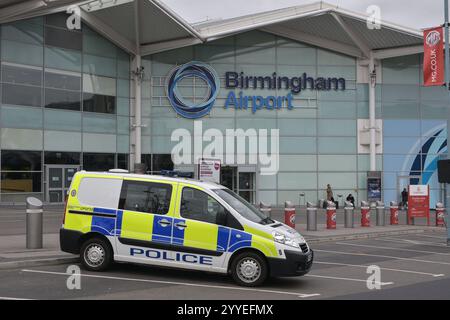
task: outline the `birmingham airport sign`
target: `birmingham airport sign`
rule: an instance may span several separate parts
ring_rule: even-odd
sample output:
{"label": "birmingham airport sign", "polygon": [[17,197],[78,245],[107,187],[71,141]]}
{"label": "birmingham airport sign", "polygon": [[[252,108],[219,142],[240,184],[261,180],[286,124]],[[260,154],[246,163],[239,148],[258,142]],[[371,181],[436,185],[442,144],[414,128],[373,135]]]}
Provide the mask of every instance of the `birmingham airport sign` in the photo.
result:
{"label": "birmingham airport sign", "polygon": [[[326,91],[335,90],[346,90],[346,81],[344,78],[328,77],[319,77],[315,78],[310,76],[306,73],[296,76],[291,77],[279,75],[275,72],[269,75],[248,75],[243,72],[226,71],[225,74],[225,88],[230,90],[227,95],[224,106],[225,109],[233,108],[237,110],[251,110],[254,115],[260,109],[275,110],[279,110],[285,108],[289,110],[293,109],[293,103],[294,95],[299,94],[304,90]],[[197,61],[193,61],[174,68],[167,78],[167,96],[172,106],[177,113],[185,118],[194,119],[200,118],[208,114],[213,106],[216,99],[220,88],[220,79],[216,71],[210,66],[202,62]],[[208,89],[207,98],[200,102],[193,102],[183,97],[177,85],[181,80],[188,78],[196,77],[202,79],[207,85]],[[264,89],[276,91],[287,90],[290,91],[284,95],[246,95],[244,91],[248,89]],[[236,89],[241,91],[236,93]]]}

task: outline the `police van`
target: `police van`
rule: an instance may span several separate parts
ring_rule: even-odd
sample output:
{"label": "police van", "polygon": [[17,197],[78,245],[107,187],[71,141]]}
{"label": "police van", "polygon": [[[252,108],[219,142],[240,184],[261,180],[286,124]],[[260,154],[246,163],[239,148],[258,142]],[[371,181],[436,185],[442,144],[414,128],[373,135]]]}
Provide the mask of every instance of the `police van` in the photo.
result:
{"label": "police van", "polygon": [[104,270],[113,262],[129,262],[230,274],[240,286],[258,286],[269,276],[300,276],[309,272],[313,261],[313,253],[303,237],[295,230],[270,218],[233,192],[221,185],[188,179],[151,175],[142,175],[117,172],[93,172],[79,171],[74,176],[68,194],[63,224],[60,233],[60,244],[62,251],[80,255],[82,265],[86,270],[99,271]]}

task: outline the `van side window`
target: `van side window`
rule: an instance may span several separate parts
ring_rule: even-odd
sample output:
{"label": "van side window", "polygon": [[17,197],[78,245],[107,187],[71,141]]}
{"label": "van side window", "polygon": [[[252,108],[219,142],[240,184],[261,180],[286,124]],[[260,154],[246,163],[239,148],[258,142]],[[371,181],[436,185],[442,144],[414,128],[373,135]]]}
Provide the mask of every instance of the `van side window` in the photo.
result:
{"label": "van side window", "polygon": [[216,224],[221,225],[226,225],[226,220],[227,212],[225,208],[215,199],[204,192],[193,188],[185,187],[182,192],[180,212],[180,215],[184,218]]}
{"label": "van side window", "polygon": [[124,180],[119,205],[119,209],[162,215],[167,214],[169,210],[172,191],[172,186],[168,184],[139,181],[130,181]]}

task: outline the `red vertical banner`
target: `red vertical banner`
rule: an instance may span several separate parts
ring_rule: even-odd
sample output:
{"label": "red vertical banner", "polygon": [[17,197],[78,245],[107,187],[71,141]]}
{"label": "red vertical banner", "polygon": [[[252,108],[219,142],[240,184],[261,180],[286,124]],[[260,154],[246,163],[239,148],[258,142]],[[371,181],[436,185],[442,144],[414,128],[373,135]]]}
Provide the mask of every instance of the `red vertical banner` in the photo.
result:
{"label": "red vertical banner", "polygon": [[444,46],[443,27],[437,27],[425,30],[424,31],[424,57],[423,66],[424,82],[424,86],[440,86],[444,85],[445,81],[445,76],[444,72],[445,68],[444,63]]}

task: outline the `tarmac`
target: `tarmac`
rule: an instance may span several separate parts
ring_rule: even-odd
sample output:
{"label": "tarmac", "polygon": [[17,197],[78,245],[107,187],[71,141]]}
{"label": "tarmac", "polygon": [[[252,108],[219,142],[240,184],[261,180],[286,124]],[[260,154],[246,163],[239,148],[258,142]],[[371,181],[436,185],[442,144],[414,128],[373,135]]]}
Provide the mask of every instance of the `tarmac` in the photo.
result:
{"label": "tarmac", "polygon": [[[0,207],[0,269],[6,269],[35,266],[71,263],[78,260],[78,256],[61,252],[59,245],[59,228],[61,226],[63,206],[51,206],[44,215],[43,249],[26,249],[26,222],[24,208],[18,207]],[[372,227],[361,227],[359,210],[355,209],[355,219],[354,228],[344,228],[343,215],[344,211],[340,208],[337,212],[337,225],[335,230],[327,230],[325,223],[326,214],[324,209],[318,209],[317,218],[318,222],[317,231],[306,231],[306,208],[297,208],[296,228],[305,238],[310,243],[318,243],[356,239],[364,239],[385,236],[396,236],[410,234],[418,234],[426,232],[442,232],[444,227],[434,227],[434,218],[431,222],[431,226],[427,226],[424,220],[417,220],[415,225],[406,225],[406,212],[400,211],[399,217],[399,225],[374,226],[372,220]],[[284,222],[284,211],[279,208],[273,210],[271,215],[273,219]],[[1,221],[11,222],[16,234],[9,234],[11,226]],[[385,222],[389,223],[389,213],[386,209]],[[374,220],[374,214],[371,219]]]}

